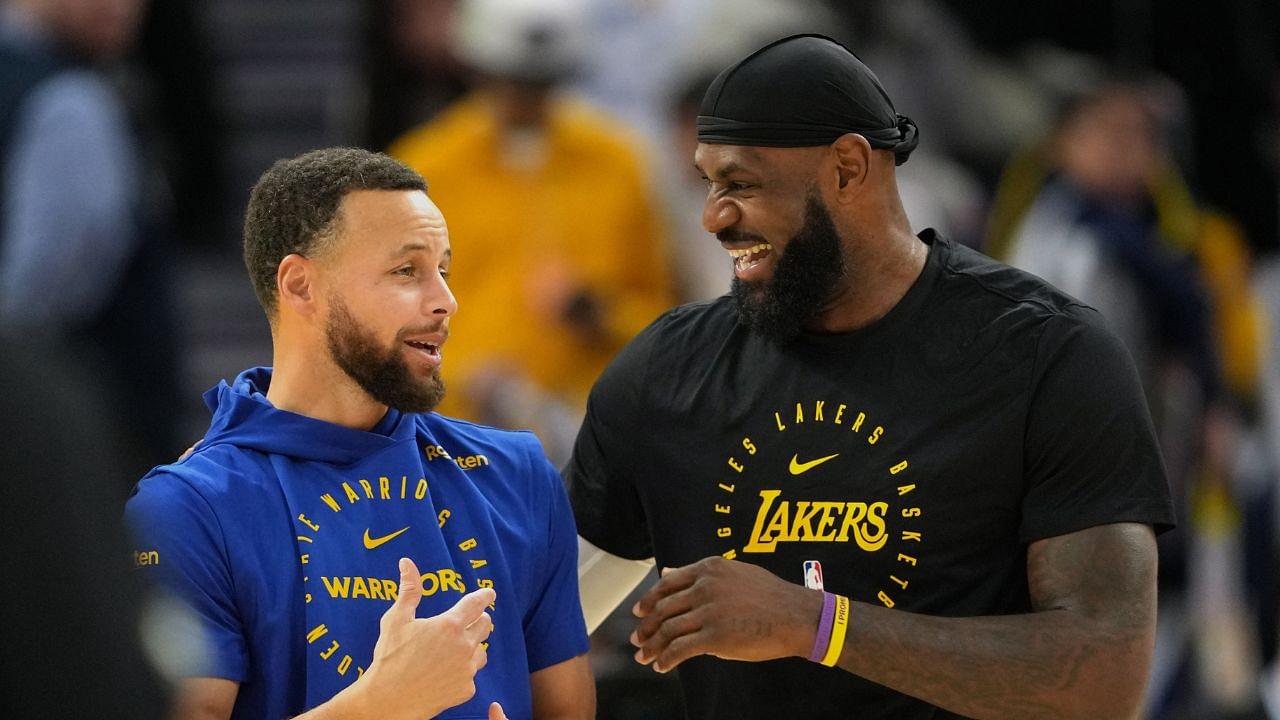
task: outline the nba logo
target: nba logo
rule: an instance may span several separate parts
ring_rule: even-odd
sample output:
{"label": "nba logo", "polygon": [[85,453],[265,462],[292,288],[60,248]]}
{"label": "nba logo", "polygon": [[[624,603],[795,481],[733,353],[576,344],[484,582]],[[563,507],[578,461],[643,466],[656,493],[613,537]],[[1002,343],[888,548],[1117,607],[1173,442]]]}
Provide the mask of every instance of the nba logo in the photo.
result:
{"label": "nba logo", "polygon": [[820,562],[815,560],[809,560],[803,562],[805,586],[810,589],[820,590],[824,590],[822,567]]}

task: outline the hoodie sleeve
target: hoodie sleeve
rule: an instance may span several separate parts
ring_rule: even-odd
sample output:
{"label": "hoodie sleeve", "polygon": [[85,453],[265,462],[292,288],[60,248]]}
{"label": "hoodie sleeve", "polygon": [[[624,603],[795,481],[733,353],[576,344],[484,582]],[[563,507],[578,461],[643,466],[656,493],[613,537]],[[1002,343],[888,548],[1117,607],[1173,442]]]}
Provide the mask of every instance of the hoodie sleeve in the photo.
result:
{"label": "hoodie sleeve", "polygon": [[176,474],[159,470],[140,481],[126,508],[125,518],[132,536],[135,565],[152,581],[188,605],[202,627],[202,664],[191,674],[243,682],[248,676],[248,659],[245,636],[236,606],[233,583],[223,531],[213,508],[192,484]]}
{"label": "hoodie sleeve", "polygon": [[580,599],[577,572],[577,533],[572,512],[561,478],[543,453],[540,446],[535,446],[531,453],[531,471],[534,476],[535,497],[532,501],[535,521],[531,526],[545,528],[545,542],[537,543],[542,555],[535,564],[541,573],[530,577],[534,588],[524,620],[524,630],[530,672],[534,672],[568,660],[586,652],[589,646]]}

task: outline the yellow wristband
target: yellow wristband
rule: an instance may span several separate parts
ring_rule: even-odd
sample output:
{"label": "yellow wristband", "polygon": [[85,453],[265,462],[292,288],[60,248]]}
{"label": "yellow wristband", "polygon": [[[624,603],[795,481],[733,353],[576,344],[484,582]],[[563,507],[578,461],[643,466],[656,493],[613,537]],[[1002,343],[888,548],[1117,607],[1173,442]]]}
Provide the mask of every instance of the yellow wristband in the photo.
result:
{"label": "yellow wristband", "polygon": [[833,622],[830,640],[826,653],[821,661],[824,666],[835,667],[843,650],[850,612],[850,600],[844,596],[837,595]]}

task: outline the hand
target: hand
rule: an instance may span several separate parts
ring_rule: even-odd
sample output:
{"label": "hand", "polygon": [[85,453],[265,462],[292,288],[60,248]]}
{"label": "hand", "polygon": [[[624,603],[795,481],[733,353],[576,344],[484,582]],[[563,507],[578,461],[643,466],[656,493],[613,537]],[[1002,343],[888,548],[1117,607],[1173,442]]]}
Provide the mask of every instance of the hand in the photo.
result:
{"label": "hand", "polygon": [[761,567],[713,556],[682,568],[664,569],[661,579],[636,603],[632,613],[642,619],[630,639],[639,649],[634,657],[643,664],[653,663],[655,671],[667,672],[688,658],[705,654],[725,659],[759,661],[794,656],[809,656],[822,612],[823,593],[785,582]]}
{"label": "hand", "polygon": [[488,714],[488,720],[508,720],[508,719],[500,704],[496,702],[490,703]]}
{"label": "hand", "polygon": [[[407,557],[400,560],[400,582],[396,600],[382,617],[380,631],[370,667],[360,679],[345,691],[358,696],[349,703],[366,711],[375,710],[378,717],[411,720],[434,716],[447,709],[468,701],[475,695],[474,675],[487,663],[487,652],[480,646],[493,629],[492,619],[484,610],[497,596],[492,589],[481,589],[465,595],[449,610],[435,617],[423,619],[416,618],[416,610],[422,596],[421,579],[417,566]],[[505,719],[499,706],[496,717],[492,706],[489,718]]]}

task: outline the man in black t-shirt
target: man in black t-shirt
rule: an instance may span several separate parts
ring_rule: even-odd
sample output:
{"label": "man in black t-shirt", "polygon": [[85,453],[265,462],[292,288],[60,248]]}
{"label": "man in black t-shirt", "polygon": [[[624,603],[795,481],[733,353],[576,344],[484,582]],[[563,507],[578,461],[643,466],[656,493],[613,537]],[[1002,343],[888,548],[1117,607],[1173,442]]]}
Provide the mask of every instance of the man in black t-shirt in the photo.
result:
{"label": "man in black t-shirt", "polygon": [[1122,718],[1138,713],[1155,639],[1155,532],[1171,527],[1172,516],[1163,467],[1132,360],[1095,311],[1036,279],[927,231],[913,236],[899,199],[893,172],[916,145],[916,126],[896,111],[873,74],[845,48],[825,37],[800,36],[773,43],[720,74],[702,101],[696,162],[709,184],[702,221],[734,258],[732,296],[670,311],[633,340],[598,381],[566,475],[581,537],[604,553],[627,559],[655,558],[665,574],[635,607],[637,659],[663,673],[678,667],[691,718]]}

